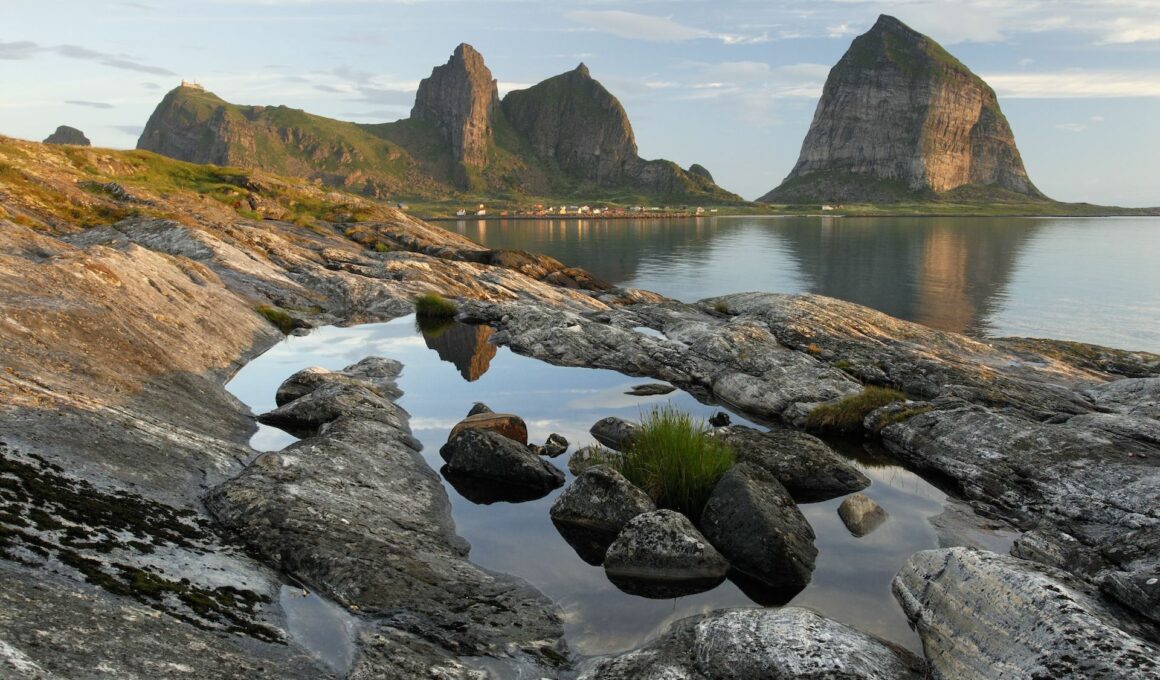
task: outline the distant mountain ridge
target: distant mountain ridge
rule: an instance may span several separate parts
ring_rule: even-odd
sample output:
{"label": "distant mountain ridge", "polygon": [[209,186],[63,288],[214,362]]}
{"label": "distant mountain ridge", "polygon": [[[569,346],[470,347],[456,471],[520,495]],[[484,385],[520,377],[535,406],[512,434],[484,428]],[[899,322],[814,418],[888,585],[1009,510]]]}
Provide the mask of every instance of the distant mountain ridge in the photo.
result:
{"label": "distant mountain ridge", "polygon": [[496,83],[480,54],[468,44],[460,44],[448,60],[420,83],[410,118],[389,123],[359,124],[330,119],[282,106],[238,106],[188,83],[170,91],[153,111],[136,147],[184,161],[253,168],[317,180],[325,184],[376,197],[449,198],[463,193],[598,198],[605,195],[688,201],[737,202],[743,199],[717,186],[703,167],[692,173],[669,161],[640,159],[631,125],[621,103],[592,77],[585,65],[499,99]]}
{"label": "distant mountain ridge", "polygon": [[757,200],[782,203],[839,202],[886,203],[915,198],[927,199],[952,192],[970,199],[1007,198],[1047,200],[1029,179],[1011,131],[992,88],[933,40],[890,16],[881,15],[873,28],[853,41],[849,49],[831,70],[797,162],[782,184]]}

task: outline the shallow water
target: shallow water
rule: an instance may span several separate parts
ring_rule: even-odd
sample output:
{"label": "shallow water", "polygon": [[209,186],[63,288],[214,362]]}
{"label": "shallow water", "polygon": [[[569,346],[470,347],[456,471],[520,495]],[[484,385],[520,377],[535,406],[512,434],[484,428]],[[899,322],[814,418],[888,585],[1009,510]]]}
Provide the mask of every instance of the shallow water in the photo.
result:
{"label": "shallow water", "polygon": [[[635,420],[656,405],[671,404],[704,419],[719,408],[699,403],[681,390],[664,396],[638,397],[623,394],[631,387],[648,381],[605,370],[557,367],[487,344],[490,328],[460,326],[431,341],[416,331],[412,318],[348,328],[321,328],[304,337],[290,337],[244,367],[227,387],[257,414],[273,408],[276,388],[290,374],[312,364],[335,370],[372,355],[394,358],[406,365],[398,383],[405,393],[399,403],[411,414],[414,433],[423,442],[425,459],[437,470],[443,464],[437,453],[449,430],[479,400],[498,411],[520,414],[528,424],[530,442],[542,443],[551,432],[563,434],[572,444],[569,453],[593,441],[587,431],[593,422],[612,414]],[[661,632],[675,619],[722,607],[759,606],[730,580],[708,592],[670,600],[654,600],[624,594],[606,579],[602,568],[587,565],[558,534],[547,513],[559,490],[537,501],[475,505],[445,481],[458,533],[472,544],[471,558],[480,565],[524,577],[559,604],[564,613],[566,638],[571,649],[585,656],[629,650]],[[940,546],[940,538],[927,518],[942,513],[946,494],[860,443],[834,442],[874,483],[864,492],[891,513],[887,522],[866,537],[854,538],[835,513],[841,499],[799,506],[817,534],[818,559],[811,583],[791,603],[813,607],[833,618],[918,650],[919,644],[890,593],[889,581],[910,553]],[[264,426],[251,442],[259,450],[277,450],[294,440],[287,434]],[[1013,536],[968,530],[973,540],[1005,552]],[[553,462],[566,471],[567,453]],[[309,643],[327,647],[325,636]],[[734,424],[747,422],[733,414]]]}
{"label": "shallow water", "polygon": [[993,337],[1016,335],[1066,339],[1160,353],[1160,218],[997,218],[963,217],[915,218],[783,217],[760,216],[659,220],[516,220],[440,222],[442,226],[493,248],[516,248],[547,254],[620,285],[648,289],[685,301],[741,291],[810,292],[848,300],[939,329]]}

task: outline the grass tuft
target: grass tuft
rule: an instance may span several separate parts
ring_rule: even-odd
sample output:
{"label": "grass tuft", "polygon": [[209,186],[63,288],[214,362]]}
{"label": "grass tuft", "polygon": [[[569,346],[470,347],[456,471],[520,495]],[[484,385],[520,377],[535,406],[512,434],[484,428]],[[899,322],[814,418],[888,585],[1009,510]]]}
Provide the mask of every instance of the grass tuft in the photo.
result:
{"label": "grass tuft", "polygon": [[419,296],[415,301],[416,316],[431,319],[434,318],[443,318],[448,319],[452,318],[457,314],[458,310],[457,306],[453,303],[434,293],[429,293]]}
{"label": "grass tuft", "polygon": [[659,507],[679,511],[696,523],[713,489],[721,477],[735,463],[732,448],[724,442],[707,437],[705,423],[695,423],[690,415],[668,407],[655,409],[643,419],[642,427],[633,444],[616,467],[627,479],[647,493]]}
{"label": "grass tuft", "polygon": [[867,414],[876,409],[891,403],[905,400],[905,395],[897,390],[872,386],[867,386],[859,393],[845,397],[837,402],[820,406],[811,411],[806,421],[807,429],[847,433],[855,433],[861,430],[863,420]]}
{"label": "grass tuft", "polygon": [[285,334],[289,334],[295,327],[295,320],[290,314],[283,310],[272,306],[263,304],[258,307],[257,311],[278,328]]}

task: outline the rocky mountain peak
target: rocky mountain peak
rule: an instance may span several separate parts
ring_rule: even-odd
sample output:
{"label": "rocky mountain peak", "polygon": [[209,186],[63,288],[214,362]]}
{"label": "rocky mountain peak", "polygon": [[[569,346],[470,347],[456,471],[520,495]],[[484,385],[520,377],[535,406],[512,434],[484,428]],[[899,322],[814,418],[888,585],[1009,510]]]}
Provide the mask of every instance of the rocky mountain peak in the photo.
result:
{"label": "rocky mountain peak", "polygon": [[85,146],[91,146],[91,142],[84,134],[81,130],[67,125],[60,125],[53,133],[43,140],[43,143],[50,144],[74,145]]}
{"label": "rocky mountain peak", "polygon": [[784,183],[758,200],[773,202],[884,202],[946,192],[968,185],[1043,198],[1028,177],[1009,126],[992,88],[933,40],[893,17],[882,14],[872,29],[855,39],[830,73],[797,162]]}
{"label": "rocky mountain peak", "polygon": [[487,150],[494,116],[499,106],[497,85],[481,54],[468,44],[460,43],[446,64],[434,68],[430,76],[421,81],[411,113],[411,118],[428,122],[434,125],[451,148],[453,157],[465,165],[481,167],[487,163]]}
{"label": "rocky mountain peak", "polygon": [[581,61],[573,72],[574,73],[583,78],[591,78],[591,76],[588,67]]}

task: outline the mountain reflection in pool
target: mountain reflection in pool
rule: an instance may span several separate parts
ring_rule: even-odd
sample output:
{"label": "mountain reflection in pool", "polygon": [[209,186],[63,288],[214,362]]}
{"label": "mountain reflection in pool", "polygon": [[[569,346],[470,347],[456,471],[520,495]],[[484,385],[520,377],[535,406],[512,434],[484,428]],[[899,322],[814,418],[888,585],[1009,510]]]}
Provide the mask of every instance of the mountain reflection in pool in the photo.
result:
{"label": "mountain reflection in pool", "polygon": [[[920,645],[890,593],[890,579],[911,553],[944,543],[928,518],[943,513],[946,495],[914,474],[894,464],[881,451],[857,444],[837,449],[873,481],[863,492],[890,512],[890,519],[872,534],[855,539],[836,514],[841,498],[798,506],[817,534],[818,562],[811,583],[799,594],[771,592],[735,576],[709,591],[668,600],[647,599],[624,593],[607,579],[602,567],[582,560],[551,523],[549,508],[562,489],[535,500],[513,503],[497,499],[489,505],[477,505],[447,483],[457,532],[472,545],[471,559],[485,567],[525,578],[561,606],[569,648],[583,655],[608,654],[630,649],[661,633],[676,619],[720,608],[791,604],[811,607],[835,619],[917,650]],[[495,354],[473,364],[489,368],[463,376],[457,363],[445,363],[415,326],[413,316],[386,323],[343,328],[323,327],[304,337],[290,337],[244,367],[227,387],[257,414],[273,408],[276,387],[293,372],[314,364],[334,371],[372,355],[398,359],[405,367],[398,383],[405,395],[398,402],[412,415],[411,427],[424,446],[423,454],[435,470],[443,465],[438,453],[450,430],[478,400],[498,411],[520,414],[527,422],[530,441],[541,444],[552,431],[567,437],[573,448],[553,462],[564,470],[570,454],[593,441],[587,430],[593,422],[610,415],[637,420],[654,406],[669,403],[704,420],[721,407],[701,404],[684,392],[642,397],[624,394],[641,380],[606,370],[559,367],[515,354],[506,348],[483,348],[478,335],[461,345],[474,347],[471,357]],[[945,532],[947,545],[968,540],[1005,553],[1013,537],[973,530],[956,523]],[[277,450],[294,440],[289,435],[263,427],[251,442],[256,449]],[[734,423],[747,424],[746,419],[734,416]]]}

